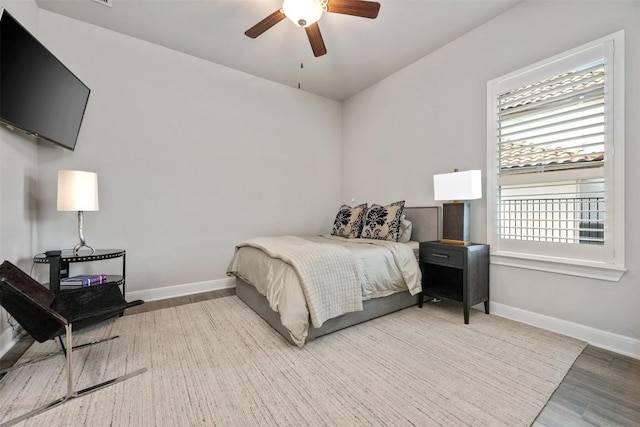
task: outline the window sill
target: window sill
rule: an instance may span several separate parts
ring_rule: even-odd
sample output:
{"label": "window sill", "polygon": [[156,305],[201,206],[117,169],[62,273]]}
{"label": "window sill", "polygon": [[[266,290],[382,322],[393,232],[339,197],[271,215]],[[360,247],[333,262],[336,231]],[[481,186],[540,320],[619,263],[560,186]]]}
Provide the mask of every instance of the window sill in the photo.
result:
{"label": "window sill", "polygon": [[496,252],[491,254],[491,264],[542,271],[601,280],[614,282],[618,282],[627,270],[623,267],[609,264],[590,262],[585,262],[573,259],[551,258],[536,256],[536,257],[526,254],[507,252]]}

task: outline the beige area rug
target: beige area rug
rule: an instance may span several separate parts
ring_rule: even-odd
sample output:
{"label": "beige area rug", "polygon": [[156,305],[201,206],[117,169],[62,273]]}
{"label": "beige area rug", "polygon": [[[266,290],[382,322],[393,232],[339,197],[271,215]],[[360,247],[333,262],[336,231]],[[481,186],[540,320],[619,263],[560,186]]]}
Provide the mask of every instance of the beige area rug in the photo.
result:
{"label": "beige area rug", "polygon": [[[70,402],[28,420],[20,425],[51,426],[333,426],[438,426],[530,426],[585,345],[581,341],[473,310],[469,325],[464,325],[460,305],[428,305],[421,309],[413,307],[319,338],[302,349],[292,346],[235,296],[119,318],[78,334],[76,344],[118,333],[122,338],[74,352],[77,389],[147,366],[149,371],[132,379]],[[0,424],[64,394],[65,376],[63,356],[9,373],[0,383]],[[22,360],[55,350],[56,342],[34,343]]]}

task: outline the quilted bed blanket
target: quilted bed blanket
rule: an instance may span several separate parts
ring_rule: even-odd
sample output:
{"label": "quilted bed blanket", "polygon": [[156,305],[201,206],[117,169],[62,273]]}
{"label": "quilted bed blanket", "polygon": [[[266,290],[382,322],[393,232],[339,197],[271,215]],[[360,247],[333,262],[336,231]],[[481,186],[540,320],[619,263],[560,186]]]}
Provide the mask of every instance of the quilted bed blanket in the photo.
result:
{"label": "quilted bed blanket", "polygon": [[252,238],[238,245],[237,248],[246,247],[252,247],[262,251],[271,257],[279,259],[288,264],[294,269],[299,279],[308,307],[312,325],[317,328],[321,326],[327,320],[349,312],[362,310],[361,271],[352,254],[349,250],[338,245],[316,243],[305,239],[293,236],[283,236],[281,237],[264,237]]}

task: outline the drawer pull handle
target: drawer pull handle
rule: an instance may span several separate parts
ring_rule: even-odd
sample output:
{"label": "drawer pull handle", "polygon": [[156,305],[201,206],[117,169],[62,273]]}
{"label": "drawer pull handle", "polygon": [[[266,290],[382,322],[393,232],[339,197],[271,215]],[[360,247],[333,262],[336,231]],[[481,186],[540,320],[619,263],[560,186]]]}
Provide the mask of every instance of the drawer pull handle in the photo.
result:
{"label": "drawer pull handle", "polygon": [[433,252],[432,256],[440,258],[449,258],[449,256],[447,255],[440,254],[434,253]]}

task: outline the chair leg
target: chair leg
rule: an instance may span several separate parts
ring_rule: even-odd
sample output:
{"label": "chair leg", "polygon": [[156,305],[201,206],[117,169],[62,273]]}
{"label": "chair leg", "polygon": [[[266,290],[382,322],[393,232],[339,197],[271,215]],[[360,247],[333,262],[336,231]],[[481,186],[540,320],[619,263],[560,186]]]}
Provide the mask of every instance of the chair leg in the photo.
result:
{"label": "chair leg", "polygon": [[10,426],[18,423],[60,405],[69,400],[86,395],[93,392],[121,382],[146,372],[148,368],[142,368],[128,374],[123,375],[86,388],[76,392],[74,390],[72,372],[72,354],[73,350],[72,341],[72,324],[65,325],[66,337],[66,359],[67,381],[67,392],[64,396],[7,422],[2,424],[1,427]]}
{"label": "chair leg", "polygon": [[72,355],[73,351],[72,332],[72,325],[70,324],[65,325],[66,344],[66,359],[67,381],[67,387],[66,400],[72,397],[74,392],[72,373]]}
{"label": "chair leg", "polygon": [[[60,343],[62,350],[54,352],[49,353],[32,359],[28,361],[0,370],[0,376],[12,371],[31,364],[37,363],[55,356],[62,354],[66,355],[66,349],[60,337],[57,337],[60,339]],[[120,337],[116,335],[113,336],[83,344],[77,345],[73,347],[73,350],[76,350],[91,346],[112,340]]]}

